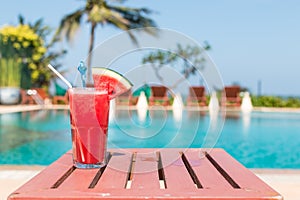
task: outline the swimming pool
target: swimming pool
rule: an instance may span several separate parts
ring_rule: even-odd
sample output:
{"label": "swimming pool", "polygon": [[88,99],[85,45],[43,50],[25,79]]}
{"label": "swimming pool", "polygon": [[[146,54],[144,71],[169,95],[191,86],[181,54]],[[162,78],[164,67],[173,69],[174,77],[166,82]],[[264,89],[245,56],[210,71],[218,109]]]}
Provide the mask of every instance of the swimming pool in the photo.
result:
{"label": "swimming pool", "polygon": [[[250,116],[237,112],[227,113],[224,125],[219,137],[215,136],[216,141],[215,147],[223,148],[234,157],[247,167],[252,168],[281,168],[300,169],[300,113],[276,113],[252,112]],[[54,161],[71,148],[71,141],[68,111],[48,110],[41,111],[35,111],[18,113],[4,114],[0,115],[0,164],[27,164],[48,165]],[[153,110],[147,113],[146,120],[141,121],[136,111],[131,111],[123,110],[116,113],[110,124],[109,131],[108,144],[109,148],[161,148],[165,147],[180,148],[192,147],[194,148],[203,147],[207,131],[212,125],[212,117],[208,112],[190,111],[183,111],[181,120],[175,121],[172,111],[165,111]]]}

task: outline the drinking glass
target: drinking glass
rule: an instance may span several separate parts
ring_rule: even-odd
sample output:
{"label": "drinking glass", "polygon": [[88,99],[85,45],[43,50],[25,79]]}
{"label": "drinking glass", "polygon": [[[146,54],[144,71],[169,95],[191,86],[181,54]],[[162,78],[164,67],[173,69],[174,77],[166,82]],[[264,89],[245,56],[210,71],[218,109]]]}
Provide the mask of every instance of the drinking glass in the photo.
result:
{"label": "drinking glass", "polygon": [[108,93],[107,89],[83,88],[72,88],[68,90],[70,102],[70,117],[72,136],[72,144],[73,158],[74,166],[78,168],[100,168],[106,165],[106,158],[107,136],[109,113],[109,100]]}

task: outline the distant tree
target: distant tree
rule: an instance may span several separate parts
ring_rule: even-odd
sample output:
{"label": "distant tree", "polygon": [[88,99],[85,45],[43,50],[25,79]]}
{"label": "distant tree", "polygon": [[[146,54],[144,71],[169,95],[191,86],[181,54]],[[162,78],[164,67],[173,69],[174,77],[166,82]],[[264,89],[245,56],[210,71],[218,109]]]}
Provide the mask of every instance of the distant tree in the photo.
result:
{"label": "distant tree", "polygon": [[[205,60],[201,55],[205,50],[209,50],[211,47],[206,41],[203,49],[201,49],[197,46],[192,46],[188,45],[184,47],[180,44],[177,44],[177,48],[174,50],[167,51],[163,50],[158,50],[151,52],[143,58],[142,62],[143,64],[150,63],[155,72],[155,73],[157,77],[160,81],[163,81],[163,77],[159,74],[159,72],[164,66],[169,65],[174,66],[180,62],[181,60],[183,64],[183,68],[181,71],[185,77],[182,79],[186,79],[197,72],[197,70],[203,70],[205,65]],[[175,87],[183,80],[178,80],[176,84],[172,87]]]}
{"label": "distant tree", "polygon": [[[155,27],[156,23],[151,19],[146,16],[152,13],[149,9],[145,8],[132,8],[110,4],[107,0],[86,0],[86,4],[74,12],[65,16],[61,21],[59,28],[57,32],[58,35],[64,35],[69,42],[73,37],[75,32],[79,29],[82,22],[84,16],[87,16],[87,21],[90,25],[90,36],[87,63],[88,70],[87,71],[87,83],[91,82],[91,64],[92,56],[91,54],[94,47],[95,37],[95,30],[98,25],[110,25],[117,28],[122,30],[127,31],[130,37],[134,43],[138,43],[136,37],[128,30],[138,28],[144,28],[143,30],[150,34],[155,35],[154,29],[148,27]],[[123,3],[125,0],[115,1],[118,3]]]}

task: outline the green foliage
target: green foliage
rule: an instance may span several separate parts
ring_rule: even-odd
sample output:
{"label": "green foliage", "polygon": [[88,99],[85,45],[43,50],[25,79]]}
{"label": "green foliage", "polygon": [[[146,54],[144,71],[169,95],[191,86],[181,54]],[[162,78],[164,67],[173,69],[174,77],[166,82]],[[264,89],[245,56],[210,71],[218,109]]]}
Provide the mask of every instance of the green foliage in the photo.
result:
{"label": "green foliage", "polygon": [[283,107],[296,108],[300,108],[300,98],[293,97],[285,98],[280,97],[276,96],[253,96],[251,97],[253,105],[253,106],[258,107],[278,107],[285,108]]}
{"label": "green foliage", "polygon": [[[42,57],[39,58],[39,60],[36,56],[31,63],[28,63],[28,66],[29,70],[27,72],[25,66],[23,66],[24,73],[27,73],[30,78],[31,84],[28,85],[24,88],[28,88],[29,86],[38,87],[48,87],[50,79],[53,77],[53,73],[48,69],[47,64],[52,63],[57,69],[61,66],[57,61],[58,59],[66,54],[66,50],[62,50],[58,51],[53,49],[56,43],[60,42],[59,37],[55,36],[54,36],[50,42],[46,42],[47,37],[51,34],[52,31],[49,26],[45,25],[44,26],[43,19],[39,19],[33,23],[28,22],[28,26],[44,41],[44,48],[46,49],[45,52]],[[24,24],[25,19],[21,16],[19,16],[19,22],[20,24]],[[22,82],[25,87],[26,82],[30,80],[26,80]]]}
{"label": "green foliage", "polygon": [[47,69],[47,64],[54,61],[61,56],[66,53],[64,50],[60,52],[52,52],[51,49],[58,39],[54,38],[49,44],[46,44],[46,38],[51,32],[49,27],[43,25],[43,20],[41,19],[37,20],[34,24],[24,24],[24,18],[19,15],[19,25],[15,26],[11,25],[7,25],[0,29],[0,67],[1,71],[0,76],[0,86],[12,86],[25,88],[36,87],[47,87],[51,77],[51,72]]}
{"label": "green foliage", "polygon": [[204,68],[205,59],[202,56],[203,51],[212,48],[207,44],[205,45],[203,49],[201,49],[197,46],[192,46],[188,45],[184,47],[180,44],[177,44],[177,48],[173,50],[167,51],[162,50],[158,50],[151,52],[143,58],[142,62],[143,64],[147,63],[151,63],[154,67],[161,68],[165,65],[169,64],[173,66],[183,60],[183,67],[182,72],[187,79],[191,74],[195,74],[197,70],[200,70]]}
{"label": "green foliage", "polygon": [[46,50],[44,46],[44,42],[34,31],[30,26],[21,24],[17,26],[4,26],[0,31],[0,36],[1,62],[1,69],[7,73],[5,74],[1,73],[1,86],[20,86],[22,77],[24,74],[21,73],[22,64],[29,63],[33,65],[34,61],[38,60],[45,54]]}
{"label": "green foliage", "polygon": [[16,61],[12,58],[1,58],[0,61],[0,87],[3,86],[19,87],[20,85],[21,76],[20,69],[20,63]]}
{"label": "green foliage", "polygon": [[[204,69],[205,63],[205,59],[203,56],[203,52],[211,48],[206,41],[204,47],[205,48],[201,49],[197,46],[192,46],[188,45],[183,47],[181,44],[177,44],[177,48],[168,51],[164,50],[158,50],[151,52],[147,55],[143,57],[142,62],[143,64],[150,63],[158,79],[163,82],[163,77],[159,74],[160,69],[167,65],[171,65],[173,67],[180,66],[180,69],[185,78],[189,78],[192,75],[196,74],[196,72],[200,70],[200,71]],[[183,79],[177,82],[173,87],[176,87]]]}

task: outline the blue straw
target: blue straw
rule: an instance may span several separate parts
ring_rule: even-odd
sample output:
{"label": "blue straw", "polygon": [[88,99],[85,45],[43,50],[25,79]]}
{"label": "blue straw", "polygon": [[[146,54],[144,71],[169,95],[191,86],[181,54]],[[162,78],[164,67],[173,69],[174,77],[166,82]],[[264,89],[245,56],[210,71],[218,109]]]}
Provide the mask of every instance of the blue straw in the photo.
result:
{"label": "blue straw", "polygon": [[82,60],[81,62],[80,60],[80,63],[78,67],[79,68],[77,68],[81,75],[81,78],[83,87],[86,87],[86,74],[87,68]]}

